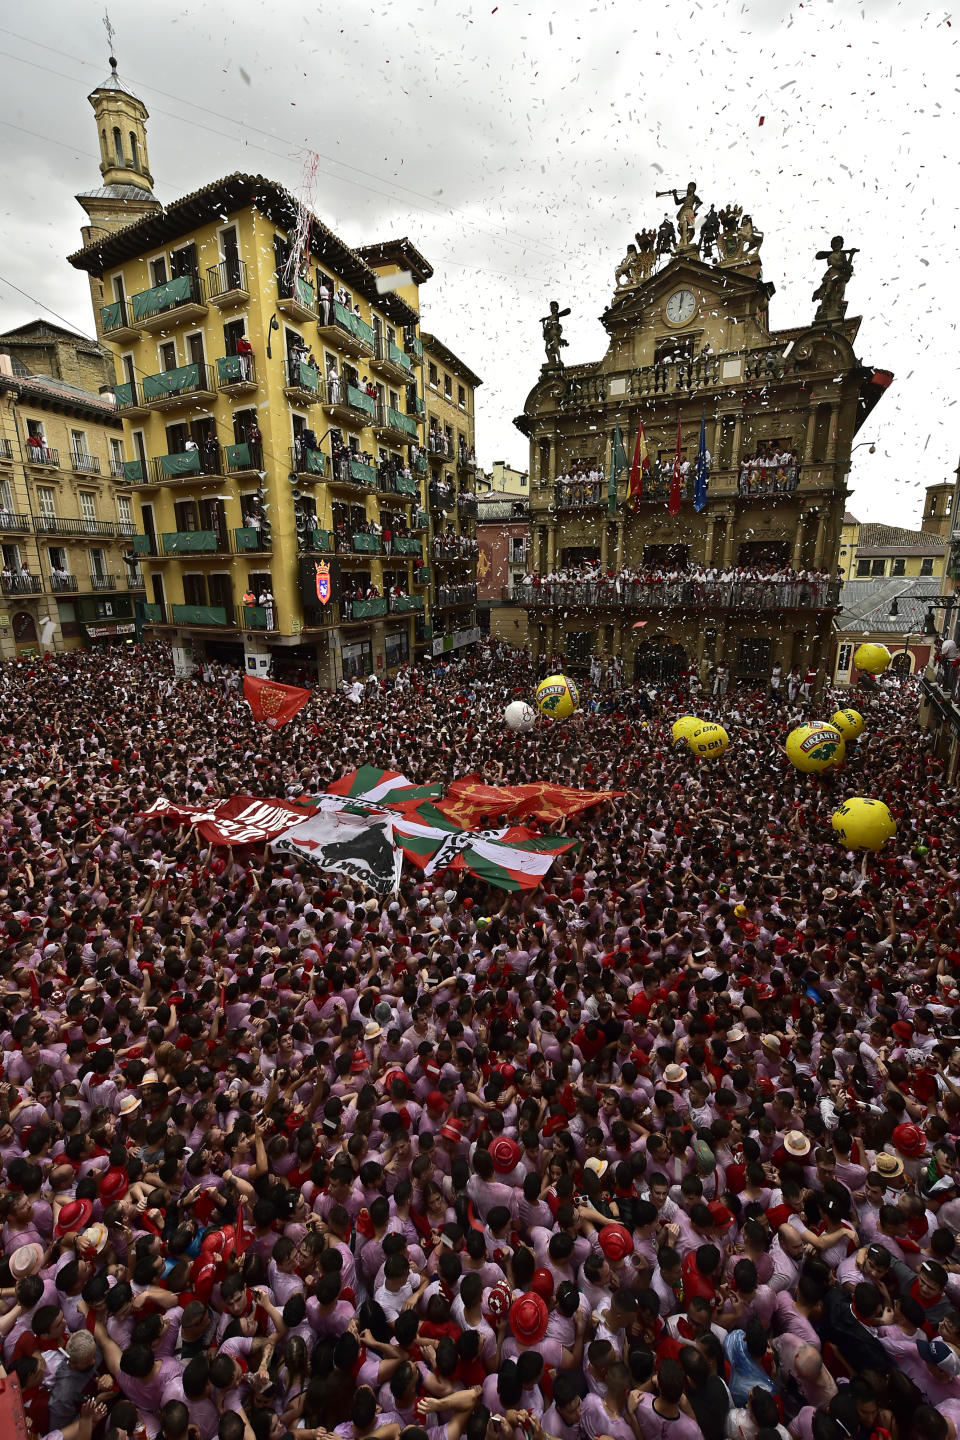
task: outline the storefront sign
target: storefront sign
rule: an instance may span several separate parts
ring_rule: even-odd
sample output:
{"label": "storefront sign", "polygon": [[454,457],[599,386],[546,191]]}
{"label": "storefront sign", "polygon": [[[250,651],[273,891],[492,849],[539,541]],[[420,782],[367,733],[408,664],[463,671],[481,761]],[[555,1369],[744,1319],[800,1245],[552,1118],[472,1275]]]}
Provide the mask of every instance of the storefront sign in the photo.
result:
{"label": "storefront sign", "polygon": [[101,625],[84,625],[89,638],[105,638],[124,635],[134,635],[136,631],[136,622],[118,622],[113,624]]}

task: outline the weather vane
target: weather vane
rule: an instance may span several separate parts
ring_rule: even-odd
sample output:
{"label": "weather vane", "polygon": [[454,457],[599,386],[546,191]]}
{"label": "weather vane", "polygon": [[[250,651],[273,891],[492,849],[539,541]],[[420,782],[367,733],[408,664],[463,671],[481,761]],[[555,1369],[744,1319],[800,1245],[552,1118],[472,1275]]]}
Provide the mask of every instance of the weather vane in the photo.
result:
{"label": "weather vane", "polygon": [[102,22],[108,38],[109,48],[111,56],[115,53],[115,32],[107,10],[105,9]]}

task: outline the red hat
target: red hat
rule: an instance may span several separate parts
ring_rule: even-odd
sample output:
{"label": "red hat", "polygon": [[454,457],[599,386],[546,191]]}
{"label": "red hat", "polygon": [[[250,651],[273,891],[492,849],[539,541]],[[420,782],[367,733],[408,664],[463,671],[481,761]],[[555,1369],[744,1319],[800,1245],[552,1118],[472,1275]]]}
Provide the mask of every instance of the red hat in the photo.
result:
{"label": "red hat", "polygon": [[494,1169],[500,1175],[510,1174],[516,1167],[522,1155],[521,1147],[509,1137],[501,1135],[490,1144],[489,1151]]}
{"label": "red hat", "polygon": [[892,1143],[897,1150],[908,1158],[916,1159],[922,1157],[926,1150],[926,1139],[921,1129],[915,1124],[907,1122],[896,1125],[892,1133]]}
{"label": "red hat", "polygon": [[892,1026],[892,1032],[897,1038],[905,1043],[909,1042],[913,1036],[913,1025],[908,1021],[901,1020],[896,1022]]}
{"label": "red hat", "polygon": [[782,955],[789,951],[791,947],[789,939],[784,936],[777,936],[773,943],[773,949],[775,954]]}
{"label": "red hat", "polygon": [[606,1258],[615,1261],[621,1261],[634,1252],[634,1242],[630,1231],[623,1225],[619,1223],[612,1223],[603,1226],[600,1231],[598,1243]]}
{"label": "red hat", "polygon": [[500,1065],[496,1068],[503,1078],[508,1084],[513,1081],[516,1073],[516,1067],[508,1063]]}
{"label": "red hat", "polygon": [[547,1329],[549,1314],[547,1305],[542,1296],[533,1292],[527,1292],[511,1304],[509,1312],[509,1326],[515,1338],[521,1345],[532,1346],[538,1344],[543,1338]]}
{"label": "red hat", "polygon": [[401,1081],[407,1084],[407,1077],[402,1069],[396,1067],[386,1072],[382,1078],[381,1084],[384,1091],[389,1092],[394,1082]]}
{"label": "red hat", "polygon": [[563,1110],[556,1111],[547,1118],[542,1127],[542,1137],[548,1138],[567,1128],[569,1118]]}
{"label": "red hat", "polygon": [[87,1199],[78,1199],[69,1202],[60,1209],[55,1228],[55,1236],[60,1237],[85,1229],[90,1221],[93,1211],[93,1203]]}
{"label": "red hat", "polygon": [[730,1229],[734,1222],[734,1217],[732,1213],[722,1202],[715,1200],[708,1203],[708,1207],[714,1228],[722,1230]]}
{"label": "red hat", "polygon": [[463,1137],[460,1122],[455,1118],[448,1118],[439,1129],[439,1135],[452,1141],[457,1142],[461,1141]]}
{"label": "red hat", "polygon": [[426,1096],[426,1105],[429,1110],[444,1110],[446,1107],[446,1101],[442,1093],[437,1090],[433,1090]]}
{"label": "red hat", "polygon": [[101,1201],[106,1205],[110,1204],[123,1198],[129,1190],[129,1177],[124,1169],[117,1167],[111,1167],[104,1172],[100,1180],[99,1191]]}
{"label": "red hat", "polygon": [[357,1047],[353,1053],[351,1063],[351,1074],[357,1074],[362,1073],[369,1067],[369,1060],[365,1051],[362,1047]]}
{"label": "red hat", "polygon": [[535,1271],[530,1282],[532,1292],[548,1301],[554,1294],[554,1277],[549,1270],[541,1268]]}

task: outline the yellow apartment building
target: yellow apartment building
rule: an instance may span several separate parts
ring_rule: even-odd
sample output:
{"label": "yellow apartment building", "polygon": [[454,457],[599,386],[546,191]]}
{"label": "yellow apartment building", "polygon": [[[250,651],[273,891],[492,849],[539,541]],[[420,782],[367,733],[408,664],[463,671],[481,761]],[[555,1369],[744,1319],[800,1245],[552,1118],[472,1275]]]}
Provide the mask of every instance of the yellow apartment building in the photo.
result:
{"label": "yellow apartment building", "polygon": [[[160,209],[145,184],[149,179],[145,108],[121,86],[114,67],[111,80],[90,95],[101,140],[101,187],[79,198],[88,215],[84,246],[69,261],[89,275],[98,334],[115,355],[117,409],[124,423],[124,472],[137,501],[135,544],[146,574],[145,630],[170,641],[176,673],[189,674],[204,656],[238,662],[253,674],[314,673],[329,687],[355,675],[380,674],[433,651],[430,544],[448,511],[430,484],[418,289],[434,272],[407,239],[353,250],[279,185],[261,176],[232,174]],[[133,191],[133,224],[120,225],[123,197]]]}
{"label": "yellow apartment building", "polygon": [[110,381],[112,358],[92,341],[46,321],[34,321],[0,335],[0,657],[7,659],[59,650],[130,642],[137,636],[144,583],[131,541],[137,529],[131,489],[125,475],[122,424],[116,412]]}
{"label": "yellow apartment building", "polygon": [[430,553],[434,575],[432,652],[435,656],[458,651],[479,639],[476,614],[477,594],[477,508],[478,472],[475,445],[475,389],[482,383],[479,377],[435,335],[422,334],[427,421],[426,444],[429,467],[429,503],[434,522]]}

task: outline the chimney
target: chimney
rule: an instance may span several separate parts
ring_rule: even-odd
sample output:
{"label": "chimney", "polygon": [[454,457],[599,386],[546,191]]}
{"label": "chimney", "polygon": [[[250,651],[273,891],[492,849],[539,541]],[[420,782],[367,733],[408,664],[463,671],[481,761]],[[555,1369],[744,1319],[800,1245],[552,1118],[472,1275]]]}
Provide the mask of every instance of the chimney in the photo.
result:
{"label": "chimney", "polygon": [[0,352],[0,375],[8,376],[12,378],[13,374],[13,370],[11,358],[8,353]]}

